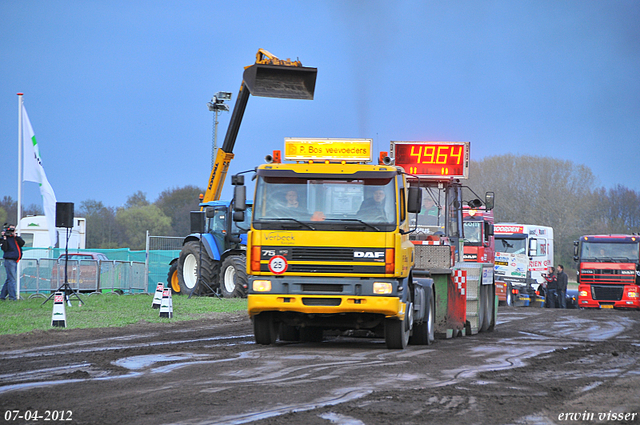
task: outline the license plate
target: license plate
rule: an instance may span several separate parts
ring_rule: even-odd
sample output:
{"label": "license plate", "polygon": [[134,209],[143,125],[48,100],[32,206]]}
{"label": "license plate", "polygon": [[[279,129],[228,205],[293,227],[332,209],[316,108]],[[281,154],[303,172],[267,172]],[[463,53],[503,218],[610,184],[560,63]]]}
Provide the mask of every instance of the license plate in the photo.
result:
{"label": "license plate", "polygon": [[613,309],[614,306],[609,304],[604,304],[606,305],[601,305],[600,308],[607,309]]}

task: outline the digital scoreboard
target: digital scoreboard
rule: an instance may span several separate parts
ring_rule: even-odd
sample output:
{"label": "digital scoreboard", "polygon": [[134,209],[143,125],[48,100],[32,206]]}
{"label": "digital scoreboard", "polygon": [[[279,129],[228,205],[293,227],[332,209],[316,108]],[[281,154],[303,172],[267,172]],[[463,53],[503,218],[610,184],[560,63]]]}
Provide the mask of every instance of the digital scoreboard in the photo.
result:
{"label": "digital scoreboard", "polygon": [[395,165],[403,167],[407,173],[416,175],[421,177],[445,179],[454,178],[463,179],[467,179],[469,175],[470,142],[443,142],[431,141],[419,142],[391,141],[391,157],[395,159]]}

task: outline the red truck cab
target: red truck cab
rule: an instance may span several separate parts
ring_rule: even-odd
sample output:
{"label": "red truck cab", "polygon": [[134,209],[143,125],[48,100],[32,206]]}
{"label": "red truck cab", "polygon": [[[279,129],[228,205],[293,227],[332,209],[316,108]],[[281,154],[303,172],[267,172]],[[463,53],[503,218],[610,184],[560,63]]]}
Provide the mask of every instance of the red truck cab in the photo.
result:
{"label": "red truck cab", "polygon": [[494,217],[493,210],[473,209],[466,206],[463,210],[464,232],[464,261],[469,262],[490,263],[494,263],[495,250],[494,231]]}
{"label": "red truck cab", "polygon": [[574,259],[577,263],[578,297],[578,306],[582,308],[625,308],[640,309],[640,259],[639,255],[640,235],[587,235],[574,242]]}

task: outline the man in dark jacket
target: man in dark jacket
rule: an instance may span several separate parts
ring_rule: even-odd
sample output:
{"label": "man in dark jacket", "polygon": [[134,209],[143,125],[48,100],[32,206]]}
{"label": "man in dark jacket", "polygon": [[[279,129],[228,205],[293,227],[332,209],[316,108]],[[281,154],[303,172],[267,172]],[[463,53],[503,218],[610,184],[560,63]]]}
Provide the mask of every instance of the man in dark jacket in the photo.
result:
{"label": "man in dark jacket", "polygon": [[556,308],[556,302],[558,294],[557,289],[557,277],[554,268],[550,266],[549,270],[549,274],[543,275],[547,283],[546,304],[548,308]]}
{"label": "man in dark jacket", "polygon": [[558,265],[557,268],[558,273],[557,276],[557,285],[558,289],[557,290],[558,294],[559,308],[566,308],[566,294],[568,281],[568,277],[564,270],[563,265]]}
{"label": "man in dark jacket", "polygon": [[366,199],[363,201],[357,214],[359,219],[360,218],[367,221],[383,222],[387,221],[384,205],[385,199],[385,193],[383,189],[379,188],[374,191],[371,198]]}
{"label": "man in dark jacket", "polygon": [[8,295],[10,300],[17,300],[16,287],[17,264],[22,256],[22,247],[25,243],[23,239],[19,236],[15,235],[15,225],[6,225],[2,233],[2,242],[1,247],[4,252],[4,264],[6,271],[7,278],[0,292],[0,300],[5,300]]}

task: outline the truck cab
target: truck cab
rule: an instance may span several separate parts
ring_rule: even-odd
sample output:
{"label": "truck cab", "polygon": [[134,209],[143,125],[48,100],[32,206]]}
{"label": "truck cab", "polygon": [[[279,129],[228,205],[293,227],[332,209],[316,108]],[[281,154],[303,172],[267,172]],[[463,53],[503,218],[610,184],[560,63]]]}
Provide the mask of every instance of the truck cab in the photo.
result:
{"label": "truck cab", "polygon": [[574,243],[574,259],[577,263],[578,295],[578,306],[582,308],[625,308],[640,309],[640,259],[639,255],[640,241],[640,235],[585,235]]}
{"label": "truck cab", "polygon": [[527,306],[532,305],[543,306],[544,297],[540,293],[539,287],[546,281],[543,276],[554,263],[554,254],[553,229],[547,226],[505,223],[495,224],[495,270],[497,291],[499,300],[503,301],[508,305],[514,305]]}

